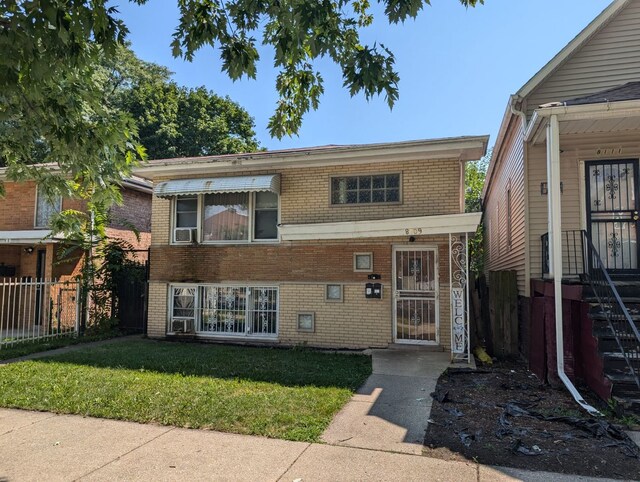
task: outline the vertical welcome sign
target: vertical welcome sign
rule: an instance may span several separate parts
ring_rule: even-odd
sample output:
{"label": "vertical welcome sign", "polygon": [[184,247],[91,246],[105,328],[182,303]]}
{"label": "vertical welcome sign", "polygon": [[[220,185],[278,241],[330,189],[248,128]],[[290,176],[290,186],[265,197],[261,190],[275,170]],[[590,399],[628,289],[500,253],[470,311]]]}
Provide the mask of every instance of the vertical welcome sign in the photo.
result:
{"label": "vertical welcome sign", "polygon": [[465,308],[466,294],[464,288],[451,288],[451,301],[452,323],[452,352],[458,354],[465,354],[467,349],[465,336],[466,320],[466,312]]}

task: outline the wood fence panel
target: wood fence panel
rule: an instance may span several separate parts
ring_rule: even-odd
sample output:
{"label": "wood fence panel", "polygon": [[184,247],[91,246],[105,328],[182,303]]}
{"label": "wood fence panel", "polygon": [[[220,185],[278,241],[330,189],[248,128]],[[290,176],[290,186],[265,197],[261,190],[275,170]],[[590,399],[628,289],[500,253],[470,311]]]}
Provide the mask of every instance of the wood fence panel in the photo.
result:
{"label": "wood fence panel", "polygon": [[499,358],[518,356],[518,306],[517,273],[512,271],[489,272],[489,305],[491,334],[493,349],[493,355]]}

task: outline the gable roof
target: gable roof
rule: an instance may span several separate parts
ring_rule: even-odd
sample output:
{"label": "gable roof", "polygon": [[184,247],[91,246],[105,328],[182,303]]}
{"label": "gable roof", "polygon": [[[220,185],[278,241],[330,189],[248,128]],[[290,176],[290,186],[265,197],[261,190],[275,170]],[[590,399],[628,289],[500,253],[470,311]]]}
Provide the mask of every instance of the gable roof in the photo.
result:
{"label": "gable roof", "polygon": [[597,33],[605,26],[633,0],[615,0],[607,7],[586,27],[577,35],[514,94],[509,98],[491,158],[481,196],[483,202],[488,193],[501,146],[505,138],[511,120],[518,115],[522,118],[526,128],[526,114],[520,111],[518,107],[522,101],[563,65]]}
{"label": "gable roof", "polygon": [[617,102],[640,99],[640,82],[630,82],[625,84],[589,95],[571,99],[561,102],[560,105],[570,106],[573,105],[580,105]]}
{"label": "gable roof", "polygon": [[591,39],[596,33],[613,19],[631,0],[615,0],[606,8],[586,27],[528,81],[519,89],[515,95],[521,98],[527,96],[569,59],[575,53]]}

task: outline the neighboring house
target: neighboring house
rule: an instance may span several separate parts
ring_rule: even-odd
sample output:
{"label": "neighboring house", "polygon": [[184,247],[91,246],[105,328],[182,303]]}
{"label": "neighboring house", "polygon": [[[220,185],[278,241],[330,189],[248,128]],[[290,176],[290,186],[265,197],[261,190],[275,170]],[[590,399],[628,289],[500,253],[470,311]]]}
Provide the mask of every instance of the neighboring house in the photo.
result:
{"label": "neighboring house", "polygon": [[[559,349],[558,358],[568,357],[567,373],[586,379],[605,399],[611,394],[611,382],[623,392],[628,389],[636,393],[640,363],[640,341],[632,324],[638,319],[638,307],[633,303],[640,292],[639,278],[640,190],[640,0],[616,0],[517,92],[509,100],[493,153],[483,194],[486,264],[487,271],[516,270],[521,304],[522,347],[533,365],[543,368],[545,343],[556,338],[543,323],[549,316],[562,326],[564,315],[564,353]],[[624,307],[614,298],[612,283],[625,302]],[[554,293],[565,297],[563,316],[560,296],[554,301]],[[605,271],[613,281],[610,285],[605,278]],[[599,298],[603,305],[590,305]]]}
{"label": "neighboring house", "polygon": [[[55,213],[69,209],[84,210],[83,203],[76,200],[59,198],[52,201],[46,198],[37,187],[35,182],[11,182],[4,180],[6,194],[0,201],[0,278],[41,279],[53,279],[66,280],[79,274],[80,266],[79,257],[62,263],[60,254],[64,249],[64,239],[51,234],[49,227],[50,220]],[[122,191],[123,205],[112,207],[110,224],[107,229],[108,237],[122,239],[131,243],[135,249],[146,249],[150,246],[151,216],[151,185],[148,181],[138,178],[130,178],[124,182]],[[133,225],[140,233],[139,241],[131,229]],[[0,179],[4,173],[0,171]]]}
{"label": "neighboring house", "polygon": [[158,339],[187,333],[201,340],[226,340],[344,348],[385,347],[394,342],[432,345],[453,351],[458,359],[468,358],[464,259],[466,234],[475,232],[481,214],[464,214],[464,162],[481,158],[486,152],[488,137],[463,137],[448,139],[365,145],[335,146],[183,159],[155,160],[136,170],[136,174],[154,181],[149,297],[148,335]]}

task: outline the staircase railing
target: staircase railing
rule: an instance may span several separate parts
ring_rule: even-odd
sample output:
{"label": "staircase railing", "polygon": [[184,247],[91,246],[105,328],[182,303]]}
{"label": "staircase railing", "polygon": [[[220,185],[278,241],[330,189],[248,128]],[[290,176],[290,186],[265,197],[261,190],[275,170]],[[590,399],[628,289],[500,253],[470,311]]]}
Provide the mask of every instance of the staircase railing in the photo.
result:
{"label": "staircase railing", "polygon": [[[563,257],[563,272],[567,275],[576,275],[589,283],[603,315],[624,359],[629,370],[629,374],[634,378],[636,384],[640,389],[640,332],[619,294],[599,254],[586,231],[582,230],[562,231]],[[542,236],[542,260],[543,274],[549,274],[549,237],[547,233]]]}
{"label": "staircase railing", "polygon": [[594,294],[607,321],[610,329],[624,358],[629,369],[629,373],[634,379],[636,384],[640,389],[640,332],[619,294],[599,254],[586,231],[582,231],[587,258],[590,262],[586,274]]}

